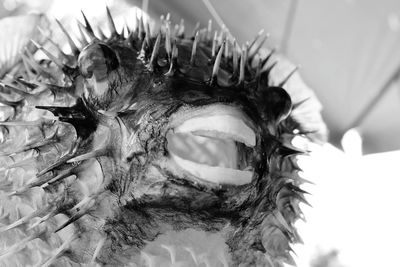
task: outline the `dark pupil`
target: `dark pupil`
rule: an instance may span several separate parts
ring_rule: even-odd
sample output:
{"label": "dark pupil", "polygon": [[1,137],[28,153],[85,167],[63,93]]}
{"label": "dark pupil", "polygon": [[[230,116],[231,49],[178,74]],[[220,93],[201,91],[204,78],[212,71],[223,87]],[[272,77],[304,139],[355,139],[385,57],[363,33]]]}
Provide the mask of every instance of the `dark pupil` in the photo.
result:
{"label": "dark pupil", "polygon": [[112,49],[105,45],[101,44],[99,44],[99,48],[100,47],[105,59],[105,63],[108,71],[109,72],[118,68],[119,64],[119,63],[118,59],[116,55],[112,50]]}

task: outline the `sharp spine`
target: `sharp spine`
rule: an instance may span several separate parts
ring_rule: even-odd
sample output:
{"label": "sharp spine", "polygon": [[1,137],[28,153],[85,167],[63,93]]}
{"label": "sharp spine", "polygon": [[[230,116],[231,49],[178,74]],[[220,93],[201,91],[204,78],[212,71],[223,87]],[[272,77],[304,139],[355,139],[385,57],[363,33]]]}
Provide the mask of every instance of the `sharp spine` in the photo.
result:
{"label": "sharp spine", "polygon": [[288,223],[282,214],[279,210],[275,210],[277,211],[273,213],[273,215],[278,222],[280,226],[281,226],[285,229],[281,229],[291,234],[293,233],[293,229]]}
{"label": "sharp spine", "polygon": [[283,173],[280,173],[280,176],[284,178],[289,179],[295,182],[301,183],[306,183],[314,185],[314,183],[308,180],[301,177],[300,177],[298,173],[285,172],[281,172]]}
{"label": "sharp spine", "polygon": [[2,86],[2,87],[11,89],[13,92],[21,96],[26,97],[31,95],[31,94],[10,84],[8,83],[3,82],[5,81],[0,81],[0,86]]}
{"label": "sharp spine", "polygon": [[145,29],[143,17],[143,13],[142,13],[139,20],[139,25],[138,36],[140,40],[143,40],[145,36]]}
{"label": "sharp spine", "polygon": [[45,124],[46,122],[46,121],[42,119],[37,119],[39,120],[31,121],[2,121],[1,120],[0,125],[5,126],[38,126],[42,126],[44,122]]}
{"label": "sharp spine", "polygon": [[262,61],[261,66],[262,64],[262,68],[263,70],[266,66],[266,65],[271,58],[274,54],[276,52],[276,48],[273,48],[270,52]]}
{"label": "sharp spine", "polygon": [[250,51],[255,44],[264,33],[265,30],[263,29],[261,29],[254,38],[251,42],[249,46],[248,47],[248,51]]}
{"label": "sharp spine", "polygon": [[312,208],[312,205],[308,202],[303,194],[298,192],[293,192],[293,196],[299,200],[301,202]]}
{"label": "sharp spine", "polygon": [[257,65],[255,77],[257,81],[257,85],[259,83],[259,79],[261,75],[261,72],[262,62],[260,58],[257,59],[259,60],[255,63],[258,63],[255,65]]}
{"label": "sharp spine", "polygon": [[91,262],[93,265],[96,261],[97,257],[98,257],[103,246],[107,238],[106,237],[102,237],[98,242],[95,250],[92,256]]}
{"label": "sharp spine", "polygon": [[134,20],[135,29],[134,27],[133,32],[135,32],[135,34],[138,34],[139,30],[139,22],[137,9],[134,9],[134,15],[133,15],[135,22]]}
{"label": "sharp spine", "polygon": [[37,180],[27,184],[20,188],[14,191],[9,194],[10,196],[15,195],[19,195],[23,194],[27,191],[34,187],[40,186],[42,187],[46,187],[51,184],[63,179],[71,176],[74,175],[75,166],[70,168],[62,171],[60,173],[53,177],[54,176],[45,179]]}
{"label": "sharp spine", "polygon": [[298,149],[294,147],[287,147],[282,145],[278,150],[279,155],[285,158],[288,157],[290,157],[305,154],[306,152],[302,150]]}
{"label": "sharp spine", "polygon": [[38,142],[32,142],[26,145],[18,150],[10,152],[0,152],[0,156],[8,156],[23,152],[33,149],[37,149],[44,146],[51,144],[56,142],[57,141],[52,138],[54,137],[50,137]]}
{"label": "sharp spine", "polygon": [[78,21],[77,24],[78,22],[78,27],[79,27],[82,33],[83,38],[84,36],[84,41],[86,41],[85,34],[88,36],[91,42],[98,40],[96,36],[85,27],[82,23]]}
{"label": "sharp spine", "polygon": [[[82,217],[92,208],[94,204],[94,200],[92,198],[88,198],[88,200],[85,199],[80,202],[75,206],[78,206],[79,204],[79,211],[78,211],[68,219],[68,220],[58,227],[57,228],[54,232],[55,233],[59,232],[60,231],[69,225],[80,219]],[[73,207],[72,210],[74,209]]]}
{"label": "sharp spine", "polygon": [[81,11],[85,24],[84,28],[88,31],[88,33],[95,38],[96,38],[96,37],[92,28],[86,16],[82,10]]}
{"label": "sharp spine", "polygon": [[264,70],[261,71],[261,72],[266,74],[268,78],[273,68],[277,65],[278,61],[276,61],[274,62],[268,67]]}
{"label": "sharp spine", "polygon": [[35,84],[27,81],[22,78],[18,77],[17,78],[16,76],[15,81],[18,83],[32,90],[37,88],[40,86],[37,84]]}
{"label": "sharp spine", "polygon": [[167,21],[166,25],[165,40],[165,47],[167,56],[169,61],[171,60],[171,51],[172,53],[171,44],[171,36],[170,29],[170,25]]}
{"label": "sharp spine", "polygon": [[122,37],[120,38],[123,39],[125,35],[125,24],[122,28],[121,33],[116,36]]}
{"label": "sharp spine", "polygon": [[146,57],[147,53],[146,53],[148,45],[147,43],[147,39],[144,39],[142,42],[140,51],[139,52],[138,58],[142,59],[143,61]]}
{"label": "sharp spine", "polygon": [[177,35],[178,38],[184,38],[185,34],[185,26],[184,21],[182,18],[179,25],[179,29]]}
{"label": "sharp spine", "polygon": [[77,20],[78,30],[81,38],[79,38],[80,43],[81,43],[83,49],[86,45],[88,45],[88,42],[84,33],[84,30],[81,29],[85,27],[78,21]]}
{"label": "sharp spine", "polygon": [[27,185],[30,188],[37,186],[40,186],[44,188],[61,180],[75,175],[75,166],[74,166],[70,168],[62,171],[60,173],[53,177],[48,177],[50,178],[40,180]]}
{"label": "sharp spine", "polygon": [[175,24],[172,36],[175,38],[178,38],[179,25],[177,24]]}
{"label": "sharp spine", "polygon": [[233,56],[232,54],[233,59],[231,60],[233,60],[232,64],[233,68],[233,76],[236,76],[238,72],[239,57],[238,56],[237,46],[236,39],[233,39],[233,46],[232,44],[233,48],[232,47],[233,51]]}
{"label": "sharp spine", "polygon": [[22,54],[21,53],[21,58],[25,69],[27,73],[29,78],[31,78],[31,79],[36,77],[36,74],[32,71],[33,69],[30,65],[27,59],[27,57]]}
{"label": "sharp spine", "polygon": [[278,84],[278,87],[283,87],[293,75],[293,74],[297,72],[299,68],[299,66],[296,66],[285,78],[285,79]]}
{"label": "sharp spine", "polygon": [[116,29],[114,21],[108,6],[106,6],[107,19],[111,33],[111,36],[117,36],[119,35]]}
{"label": "sharp spine", "polygon": [[264,44],[269,37],[268,33],[267,35],[264,36],[264,37],[258,45],[253,49],[249,49],[249,54],[248,58],[251,59],[256,55],[257,55],[257,54]]}
{"label": "sharp spine", "polygon": [[153,49],[149,63],[150,69],[152,71],[156,70],[155,69],[158,65],[157,63],[159,51],[161,39],[161,31],[157,36]]}
{"label": "sharp spine", "polygon": [[174,44],[172,49],[172,53],[170,62],[170,66],[169,71],[164,75],[169,76],[173,76],[175,72],[176,71],[178,66],[177,67],[178,61],[177,63],[178,53],[178,48],[175,39]]}
{"label": "sharp spine", "polygon": [[31,241],[37,238],[46,233],[46,230],[42,230],[21,240],[21,241],[13,245],[6,250],[1,252],[0,253],[0,260],[2,260],[9,256],[19,252],[21,250]]}
{"label": "sharp spine", "polygon": [[49,211],[50,207],[46,207],[40,210],[36,210],[33,212],[23,217],[8,225],[4,226],[0,228],[0,233],[2,233],[17,227],[28,222],[31,219],[35,217],[37,217],[46,212]]}
{"label": "sharp spine", "polygon": [[150,26],[147,20],[144,26],[145,26],[145,38],[148,45],[150,46],[151,42],[151,35]]}
{"label": "sharp spine", "polygon": [[240,63],[239,78],[239,82],[238,80],[239,85],[244,84],[245,76],[245,69],[247,58],[247,51],[246,47],[243,47],[241,52]]}
{"label": "sharp spine", "polygon": [[42,170],[35,175],[38,177],[39,177],[52,170],[56,168],[65,163],[67,163],[68,160],[73,158],[74,156],[70,153],[65,156],[59,159],[58,161]]}
{"label": "sharp spine", "polygon": [[217,39],[218,40],[218,44],[219,46],[222,45],[223,41],[225,40],[226,36],[227,29],[225,25],[223,24],[221,28],[220,34],[219,35]]}
{"label": "sharp spine", "polygon": [[192,65],[192,67],[195,63],[195,59],[197,47],[199,40],[199,32],[196,32],[193,43],[192,48],[190,61],[190,65]]}
{"label": "sharp spine", "polygon": [[36,72],[46,78],[53,79],[57,80],[57,77],[53,77],[55,76],[48,70],[42,66],[38,63],[37,63],[29,49],[26,49],[24,50],[25,54],[22,53],[21,56],[22,58],[26,57],[26,60]]}
{"label": "sharp spine", "polygon": [[80,51],[76,45],[72,38],[66,30],[59,20],[56,19],[56,21],[62,31],[67,38],[67,40],[72,51],[75,56],[78,56],[80,52]]}
{"label": "sharp spine", "polygon": [[66,54],[64,52],[59,46],[56,42],[51,39],[50,36],[46,35],[45,31],[40,27],[37,27],[40,32],[44,37],[45,35],[46,40],[50,42],[56,49],[59,55],[65,59],[66,60],[68,60],[68,58]]}
{"label": "sharp spine", "polygon": [[192,38],[194,38],[196,33],[199,31],[200,26],[200,22],[197,22],[193,30],[192,34]]}
{"label": "sharp spine", "polygon": [[218,32],[216,31],[215,30],[214,35],[212,43],[212,48],[211,57],[214,58],[216,54],[217,44]]}
{"label": "sharp spine", "polygon": [[109,38],[105,35],[105,34],[101,28],[102,27],[97,27],[97,31],[101,40],[105,40]]}
{"label": "sharp spine", "polygon": [[128,37],[129,36],[131,32],[132,32],[126,19],[124,19],[124,26],[126,29]]}
{"label": "sharp spine", "polygon": [[42,217],[30,226],[29,226],[27,230],[30,230],[35,228],[40,224],[46,221],[50,218],[58,214],[59,212],[60,211],[56,208],[55,208],[49,212],[49,213]]}
{"label": "sharp spine", "polygon": [[60,59],[56,57],[52,54],[46,49],[42,46],[32,39],[31,38],[31,42],[39,49],[53,62],[62,70],[65,70],[67,66],[64,64],[63,63]]}
{"label": "sharp spine", "polygon": [[207,31],[207,41],[211,41],[212,35],[212,21],[211,18],[208,22]]}
{"label": "sharp spine", "polygon": [[93,158],[101,156],[105,156],[107,153],[107,149],[105,148],[101,148],[103,149],[98,149],[85,154],[80,155],[75,157],[68,160],[67,159],[67,163],[72,163],[82,161]]}
{"label": "sharp spine", "polygon": [[311,99],[311,97],[308,97],[304,99],[299,102],[293,104],[292,107],[293,110],[298,108],[299,106],[303,105],[303,104]]}
{"label": "sharp spine", "polygon": [[206,31],[208,30],[204,28],[200,30],[199,33],[199,41],[201,42],[205,42],[206,38],[206,33],[207,35]]}
{"label": "sharp spine", "polygon": [[218,72],[220,67],[222,55],[224,49],[224,45],[225,41],[224,42],[220,47],[215,61],[214,64],[212,72],[211,83],[212,85],[216,85],[217,84],[218,76]]}
{"label": "sharp spine", "polygon": [[229,57],[229,46],[230,42],[226,41],[224,47],[224,56],[227,60]]}
{"label": "sharp spine", "polygon": [[53,255],[43,261],[34,267],[48,267],[50,266],[68,249],[72,242],[73,241],[78,238],[78,235],[76,234],[72,234],[69,239],[67,239],[54,253],[53,251]]}
{"label": "sharp spine", "polygon": [[35,161],[36,156],[32,157],[31,157],[18,162],[16,162],[12,164],[5,167],[3,168],[7,170],[16,168],[25,166],[31,164],[33,164]]}

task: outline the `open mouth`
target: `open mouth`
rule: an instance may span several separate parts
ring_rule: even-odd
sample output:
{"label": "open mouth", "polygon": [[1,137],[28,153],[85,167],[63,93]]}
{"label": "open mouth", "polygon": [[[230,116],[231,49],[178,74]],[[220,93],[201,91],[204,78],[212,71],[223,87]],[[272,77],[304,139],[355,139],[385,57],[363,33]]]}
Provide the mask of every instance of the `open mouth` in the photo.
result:
{"label": "open mouth", "polygon": [[168,150],[172,159],[180,168],[201,180],[218,184],[241,185],[247,184],[251,182],[254,173],[252,165],[253,149],[256,143],[256,135],[252,127],[249,119],[236,109],[229,106],[215,105],[204,109],[184,112],[172,118],[171,129],[167,132]]}

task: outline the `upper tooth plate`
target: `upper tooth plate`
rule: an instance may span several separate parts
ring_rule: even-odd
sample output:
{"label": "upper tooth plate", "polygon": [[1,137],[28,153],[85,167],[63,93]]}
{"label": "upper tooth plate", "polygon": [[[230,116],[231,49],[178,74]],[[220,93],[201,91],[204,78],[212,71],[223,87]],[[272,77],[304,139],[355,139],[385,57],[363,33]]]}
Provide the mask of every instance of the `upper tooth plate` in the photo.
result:
{"label": "upper tooth plate", "polygon": [[213,115],[215,116],[203,117],[197,117],[187,120],[173,131],[183,133],[196,132],[205,133],[206,135],[210,135],[206,133],[209,132],[211,136],[214,136],[224,138],[230,138],[236,141],[242,142],[248,146],[254,147],[256,142],[255,132],[251,129],[241,120],[229,115]]}

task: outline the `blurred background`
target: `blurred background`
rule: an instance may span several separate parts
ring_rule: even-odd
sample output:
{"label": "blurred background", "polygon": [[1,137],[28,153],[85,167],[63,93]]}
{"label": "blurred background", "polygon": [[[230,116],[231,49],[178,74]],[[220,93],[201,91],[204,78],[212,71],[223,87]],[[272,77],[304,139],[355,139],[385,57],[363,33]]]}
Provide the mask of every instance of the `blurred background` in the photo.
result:
{"label": "blurred background", "polygon": [[316,183],[307,188],[312,194],[309,198],[313,208],[304,207],[307,223],[299,222],[299,227],[306,244],[295,246],[298,266],[328,267],[387,266],[400,266],[400,262],[396,253],[399,246],[400,234],[399,196],[400,176],[397,166],[400,162],[400,17],[400,2],[396,0],[245,0],[118,0],[101,1],[75,0],[0,0],[0,17],[39,12],[73,23],[73,18],[81,18],[80,11],[84,10],[88,17],[97,22],[103,22],[106,3],[117,18],[117,24],[133,23],[133,13],[142,10],[156,19],[162,14],[171,13],[172,21],[177,23],[184,18],[187,32],[192,32],[197,22],[207,26],[208,19],[212,19],[214,27],[226,26],[241,43],[252,39],[261,28],[271,34],[265,46],[276,49],[294,63],[301,66],[300,73],[306,82],[315,92],[323,106],[322,114],[330,132],[329,143],[323,146],[314,146],[311,157],[300,158],[306,177]]}

